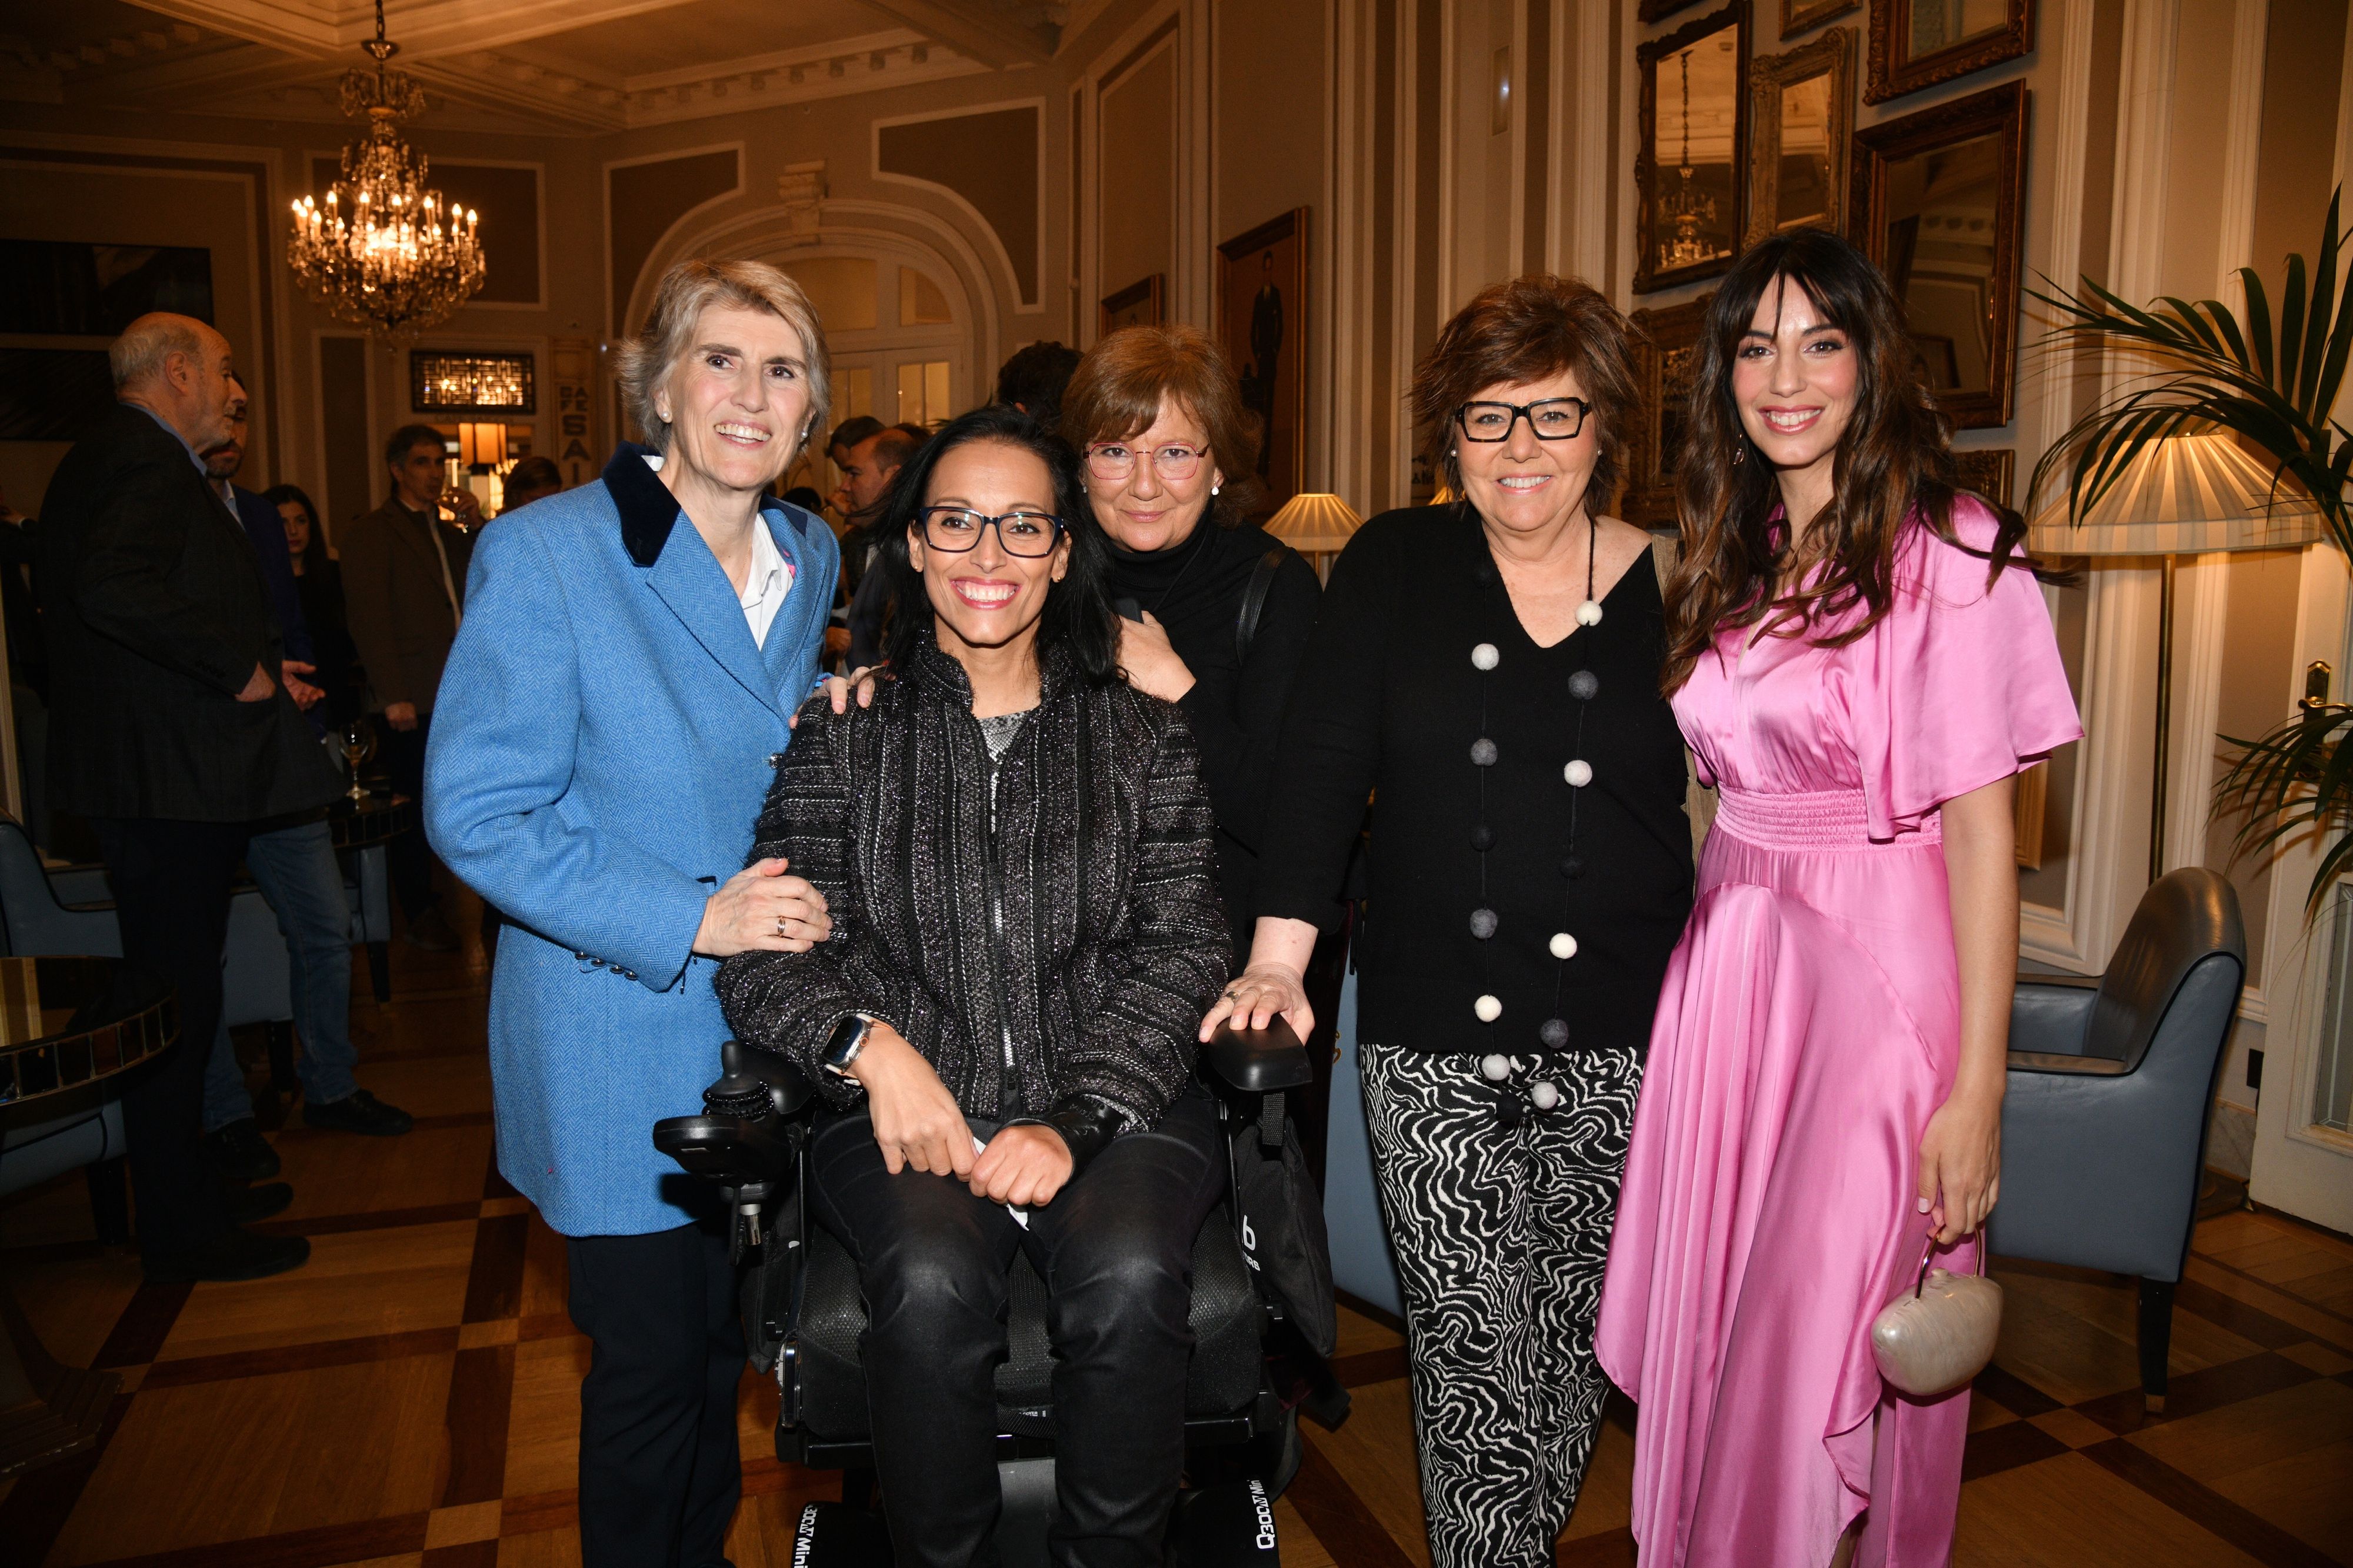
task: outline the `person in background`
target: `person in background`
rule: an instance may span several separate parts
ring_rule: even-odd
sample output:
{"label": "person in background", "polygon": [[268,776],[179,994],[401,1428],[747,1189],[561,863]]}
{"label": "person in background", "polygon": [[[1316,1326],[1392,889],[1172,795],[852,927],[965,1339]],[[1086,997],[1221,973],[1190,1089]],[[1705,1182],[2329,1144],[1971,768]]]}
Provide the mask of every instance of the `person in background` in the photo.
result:
{"label": "person in background", "polygon": [[1409,400],[1427,458],[1461,501],[1383,513],[1360,528],[1334,567],[1286,720],[1261,863],[1251,963],[1206,1021],[1261,1026],[1279,1012],[1305,1036],[1304,961],[1335,897],[1371,794],[1368,915],[1356,938],[1359,1062],[1369,1142],[1409,1327],[1417,1447],[1432,1568],[1547,1568],[1584,1483],[1608,1393],[1592,1342],[1613,1212],[1659,985],[1693,897],[1684,750],[1659,682],[1664,649],[1656,551],[1645,531],[1607,514],[1641,406],[1628,321],[1587,284],[1534,273],[1482,289],[1444,327],[1415,371]]}
{"label": "person in background", "polygon": [[[881,421],[871,416],[860,415],[845,419],[836,426],[828,441],[827,456],[836,470],[846,478],[851,460],[850,454],[858,446],[885,427]],[[828,500],[833,508],[829,521],[839,539],[848,534],[854,526],[849,509],[842,495],[840,486]],[[854,584],[856,574],[846,563],[845,576]]]}
{"label": "person in background", "polygon": [[1062,406],[1062,433],[1080,450],[1089,504],[1108,542],[1106,587],[1120,611],[1120,663],[1131,685],[1183,709],[1198,744],[1215,813],[1220,889],[1237,956],[1247,952],[1256,918],[1254,885],[1281,724],[1314,620],[1321,590],[1314,570],[1295,552],[1241,519],[1260,487],[1239,481],[1255,473],[1258,437],[1224,356],[1212,339],[1197,328],[1139,326],[1106,335],[1079,363]]}
{"label": "person in background", "polygon": [[499,941],[488,1021],[500,1169],[565,1240],[570,1314],[594,1348],[580,1394],[578,1509],[586,1568],[717,1565],[742,1487],[735,1410],[744,1354],[725,1206],[652,1146],[655,1121],[696,1111],[729,1031],[712,983],[717,962],[747,951],[802,951],[830,934],[824,900],[776,859],[744,867],[773,756],[794,743],[790,720],[811,688],[839,559],[836,540],[819,518],[765,498],[825,417],[828,356],[813,308],[789,277],[755,261],[681,261],[661,279],[646,328],[616,355],[620,394],[649,446],[620,444],[601,477],[499,522],[483,536],[432,740],[425,805],[428,833],[455,872],[514,921]]}
{"label": "person in background", "polygon": [[[853,447],[842,469],[845,480],[836,494],[835,502],[854,527],[845,549],[871,563],[881,543],[876,531],[895,477],[929,439],[929,433],[917,426],[902,424],[882,427]],[[881,662],[883,624],[889,613],[892,587],[888,574],[869,571],[862,573],[846,615],[849,641],[846,662],[851,672],[869,668]]]}
{"label": "person in background", "polygon": [[1049,431],[1056,428],[1067,385],[1082,363],[1081,353],[1056,341],[1044,341],[1025,345],[1008,359],[998,371],[994,401],[1026,412]]}
{"label": "person in background", "polygon": [[562,472],[553,458],[535,455],[519,459],[503,481],[501,516],[504,516],[547,496],[560,493],[565,488]]}
{"label": "person in background", "polygon": [[338,736],[361,710],[361,695],[356,686],[356,656],[352,646],[339,563],[330,556],[314,506],[305,491],[289,483],[264,490],[262,499],[273,505],[282,525],[287,553],[303,623],[311,637],[311,681],[324,694],[322,701],[310,712],[323,722],[329,736]]}
{"label": "person in background", "polygon": [[[419,799],[437,688],[462,616],[462,595],[480,510],[472,493],[446,484],[445,438],[429,426],[410,425],[395,431],[384,454],[393,489],[384,505],[343,526],[341,550],[351,631],[378,706],[378,759],[399,794]],[[459,939],[437,905],[432,857],[421,835],[405,832],[388,846],[388,869],[410,944],[428,952],[454,952]],[[454,526],[438,520],[443,505],[455,513]]]}
{"label": "person in background", "polygon": [[[275,915],[287,949],[304,1126],[377,1136],[396,1136],[410,1131],[414,1119],[359,1087],[353,1073],[357,1054],[350,1033],[351,915],[325,805],[253,825],[245,852],[245,865]],[[245,458],[248,417],[241,382],[226,436],[203,450],[206,473],[240,521],[261,568],[290,657],[281,666],[283,684],[321,737],[324,690],[303,679],[316,672],[312,646],[290,561],[290,545],[280,513],[264,497],[233,483]],[[260,1131],[224,1016],[212,1042],[205,1079],[203,1118],[206,1149],[225,1178],[260,1182],[280,1173],[280,1160]]]}
{"label": "person in background", "polygon": [[25,825],[35,845],[46,848],[51,843],[47,777],[48,684],[46,644],[38,615],[38,520],[18,513],[0,493],[0,618],[5,618],[7,674],[11,688]]}
{"label": "person in background", "polygon": [[[822,658],[829,670],[839,668],[849,649],[849,613],[851,600],[864,574],[868,550],[853,548],[856,528],[839,487],[828,500],[828,522],[843,550],[842,570],[836,603],[830,614]],[[851,452],[857,446],[883,428],[882,423],[871,416],[860,415],[845,419],[836,426],[828,439],[827,457],[838,473],[847,476]]]}
{"label": "person in background", "polygon": [[41,587],[54,692],[49,763],[53,804],[87,816],[100,845],[127,961],[165,980],[176,991],[180,1043],[122,1079],[121,1095],[142,1272],[152,1283],[252,1279],[300,1267],[311,1251],[305,1237],[257,1235],[241,1227],[252,1194],[228,1194],[200,1145],[204,1074],[221,1016],[221,966],[234,879],[254,825],[330,805],[342,785],[279,674],[287,654],[252,546],[206,477],[201,451],[227,438],[237,393],[229,342],[210,326],[185,316],[154,312],[133,321],[109,350],[118,404],[96,431],[68,452],[46,492]]}

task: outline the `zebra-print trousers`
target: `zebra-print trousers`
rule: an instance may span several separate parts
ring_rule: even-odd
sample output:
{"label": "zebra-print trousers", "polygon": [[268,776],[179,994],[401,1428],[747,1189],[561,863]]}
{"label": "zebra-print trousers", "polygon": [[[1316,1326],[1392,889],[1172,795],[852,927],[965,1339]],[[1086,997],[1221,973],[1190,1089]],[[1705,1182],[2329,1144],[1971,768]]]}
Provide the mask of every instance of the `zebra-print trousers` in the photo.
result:
{"label": "zebra-print trousers", "polygon": [[[1641,1078],[1641,1054],[1623,1047],[1519,1059],[1507,1084],[1486,1082],[1474,1058],[1419,1053],[1366,1043],[1359,1047],[1365,1108],[1381,1202],[1404,1292],[1421,1483],[1433,1568],[1550,1568],[1554,1540],[1573,1510],[1600,1424],[1607,1383],[1594,1357],[1594,1332],[1606,1257]],[[1556,1084],[1561,1100],[1548,1111],[1528,1106],[1528,1085],[1540,1078]],[[1521,1102],[1516,1127],[1497,1115],[1505,1095]]]}

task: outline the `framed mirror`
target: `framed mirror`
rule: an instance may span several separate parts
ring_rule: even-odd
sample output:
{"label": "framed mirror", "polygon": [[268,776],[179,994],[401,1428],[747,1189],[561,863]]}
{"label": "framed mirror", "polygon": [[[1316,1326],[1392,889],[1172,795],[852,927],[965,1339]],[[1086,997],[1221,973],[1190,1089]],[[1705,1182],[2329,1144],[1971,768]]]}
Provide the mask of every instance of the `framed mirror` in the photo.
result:
{"label": "framed mirror", "polygon": [[2000,426],[2010,421],[2013,401],[2029,97],[2024,82],[2014,82],[1854,132],[1850,237],[1884,272],[1905,307],[1915,350],[1915,364],[1956,428]]}
{"label": "framed mirror", "polygon": [[1781,229],[1810,226],[1837,230],[1842,226],[1852,115],[1854,34],[1840,27],[1795,50],[1754,61],[1751,68],[1746,244]]}
{"label": "framed mirror", "polygon": [[1745,116],[1749,37],[1747,0],[1739,0],[1637,48],[1640,93],[1636,174],[1638,199],[1635,292],[1646,292],[1723,272],[1738,250],[1745,227]]}
{"label": "framed mirror", "polygon": [[2023,56],[2033,48],[2035,0],[1871,0],[1869,66],[1863,101],[1878,104]]}
{"label": "framed mirror", "polygon": [[1670,529],[1677,525],[1676,464],[1703,328],[1715,294],[1712,293],[1667,308],[1634,311],[1630,321],[1636,329],[1634,359],[1641,409],[1630,444],[1628,474],[1616,505],[1621,519],[1652,530]]}

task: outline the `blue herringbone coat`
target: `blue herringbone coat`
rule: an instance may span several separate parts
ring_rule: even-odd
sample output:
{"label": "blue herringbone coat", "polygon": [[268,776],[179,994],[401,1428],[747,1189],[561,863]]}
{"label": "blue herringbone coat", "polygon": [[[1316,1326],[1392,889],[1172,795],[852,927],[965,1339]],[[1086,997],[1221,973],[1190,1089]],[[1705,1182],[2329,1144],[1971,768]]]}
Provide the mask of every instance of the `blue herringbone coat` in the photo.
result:
{"label": "blue herringbone coat", "polygon": [[598,482],[535,503],[487,527],[472,557],[462,623],[434,705],[424,801],[427,835],[443,861],[514,922],[499,941],[489,1024],[500,1170],[565,1235],[638,1235],[685,1224],[689,1178],[650,1142],[656,1120],[696,1112],[728,1030],[711,984],[717,964],[690,952],[705,902],[718,884],[744,866],[773,762],[790,742],[789,716],[812,686],[839,565],[831,531],[808,512],[770,502],[762,518],[796,576],[762,648],[717,561],[636,447],[623,446]]}

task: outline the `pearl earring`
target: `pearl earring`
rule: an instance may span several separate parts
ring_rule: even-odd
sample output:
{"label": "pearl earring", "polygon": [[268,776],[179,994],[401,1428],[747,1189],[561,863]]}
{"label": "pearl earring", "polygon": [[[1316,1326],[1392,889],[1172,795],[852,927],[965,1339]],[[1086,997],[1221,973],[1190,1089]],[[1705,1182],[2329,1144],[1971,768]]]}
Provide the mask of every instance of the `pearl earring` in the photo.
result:
{"label": "pearl earring", "polygon": [[1212,490],[1213,497],[1220,493],[1221,489],[1221,486],[1213,482]]}

